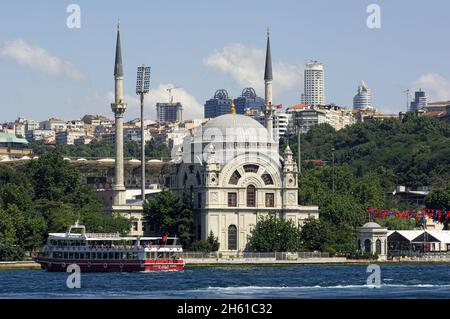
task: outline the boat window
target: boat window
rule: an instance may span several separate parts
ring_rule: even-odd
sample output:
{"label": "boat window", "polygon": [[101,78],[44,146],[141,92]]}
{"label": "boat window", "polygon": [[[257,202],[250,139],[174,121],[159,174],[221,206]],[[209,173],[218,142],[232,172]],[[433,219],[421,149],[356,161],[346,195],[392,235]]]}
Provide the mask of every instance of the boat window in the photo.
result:
{"label": "boat window", "polygon": [[111,252],[109,254],[109,259],[114,259],[114,254],[115,253]]}
{"label": "boat window", "polygon": [[151,253],[150,252],[146,252],[146,259],[150,259],[151,257]]}
{"label": "boat window", "polygon": [[97,255],[97,259],[102,259],[102,253],[98,252]]}
{"label": "boat window", "polygon": [[79,259],[80,258],[80,254],[77,252],[75,253],[74,254],[74,259]]}
{"label": "boat window", "polygon": [[108,259],[108,253],[103,253],[103,259]]}
{"label": "boat window", "polygon": [[68,253],[66,252],[64,252],[63,257],[64,259],[68,259]]}
{"label": "boat window", "polygon": [[117,252],[113,254],[115,254],[115,257],[113,258],[118,259],[120,259],[120,253]]}
{"label": "boat window", "polygon": [[163,257],[163,253],[162,252],[158,252],[157,257],[158,259],[162,259]]}
{"label": "boat window", "polygon": [[69,255],[69,259],[73,259],[74,255],[74,253],[70,252]]}
{"label": "boat window", "polygon": [[132,253],[131,252],[127,252],[127,259],[132,259]]}

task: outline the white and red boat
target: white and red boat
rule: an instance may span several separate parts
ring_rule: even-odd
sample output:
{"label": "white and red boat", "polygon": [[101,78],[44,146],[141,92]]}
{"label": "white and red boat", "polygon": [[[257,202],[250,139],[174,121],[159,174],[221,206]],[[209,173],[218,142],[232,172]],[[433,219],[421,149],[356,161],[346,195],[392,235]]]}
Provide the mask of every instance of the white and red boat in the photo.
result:
{"label": "white and red boat", "polygon": [[143,271],[178,271],[184,269],[184,262],[180,255],[182,251],[182,246],[177,244],[177,237],[122,237],[117,233],[86,233],[85,226],[77,224],[69,227],[67,233],[50,233],[47,242],[42,251],[37,254],[34,259],[44,269],[48,271],[66,271],[66,267],[71,264],[77,264],[82,272],[120,272]]}

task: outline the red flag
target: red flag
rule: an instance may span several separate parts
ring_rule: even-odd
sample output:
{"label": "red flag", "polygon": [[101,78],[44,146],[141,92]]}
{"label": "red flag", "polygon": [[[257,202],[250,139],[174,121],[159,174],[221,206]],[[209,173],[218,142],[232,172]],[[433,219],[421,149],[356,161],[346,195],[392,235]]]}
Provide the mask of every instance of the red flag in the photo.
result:
{"label": "red flag", "polygon": [[279,105],[275,105],[276,110],[277,109],[281,109],[283,106],[282,104],[277,104]]}

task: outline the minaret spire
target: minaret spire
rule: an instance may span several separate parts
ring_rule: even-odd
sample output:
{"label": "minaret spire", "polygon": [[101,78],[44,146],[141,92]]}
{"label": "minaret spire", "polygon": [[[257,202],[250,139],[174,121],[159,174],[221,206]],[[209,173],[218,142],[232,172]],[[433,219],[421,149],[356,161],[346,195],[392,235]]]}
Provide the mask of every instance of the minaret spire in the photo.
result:
{"label": "minaret spire", "polygon": [[120,31],[120,19],[117,24],[117,32],[116,49],[115,62],[114,75],[117,76],[123,76],[123,68],[121,50]]}
{"label": "minaret spire", "polygon": [[265,69],[264,80],[268,80],[271,81],[273,80],[272,69],[271,52],[270,47],[270,32],[268,27],[267,32],[267,39],[266,54]]}
{"label": "minaret spire", "polygon": [[270,33],[268,28],[267,31],[267,44],[266,51],[265,72],[264,76],[265,88],[265,102],[264,111],[266,126],[266,130],[267,128],[269,134],[273,139],[273,115],[274,111],[272,101],[272,80],[273,82],[272,67],[271,55],[270,44]]}

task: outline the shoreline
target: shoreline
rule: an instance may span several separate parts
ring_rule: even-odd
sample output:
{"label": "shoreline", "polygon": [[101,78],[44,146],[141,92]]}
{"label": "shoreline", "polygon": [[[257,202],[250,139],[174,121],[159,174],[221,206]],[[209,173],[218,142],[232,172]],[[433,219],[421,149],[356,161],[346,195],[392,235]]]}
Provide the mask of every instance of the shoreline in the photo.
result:
{"label": "shoreline", "polygon": [[[386,260],[388,261],[350,260],[330,260],[330,258],[321,258],[320,260],[316,259],[290,260],[265,260],[261,261],[249,260],[237,260],[235,259],[231,261],[227,260],[185,260],[185,268],[212,267],[220,268],[221,267],[275,267],[298,266],[366,266],[370,264],[391,265],[409,265],[432,264],[450,264],[450,260],[434,261],[416,261],[412,260],[394,261]],[[11,261],[7,262],[0,262],[0,271],[5,270],[40,270],[41,268],[39,264],[33,261]]]}

